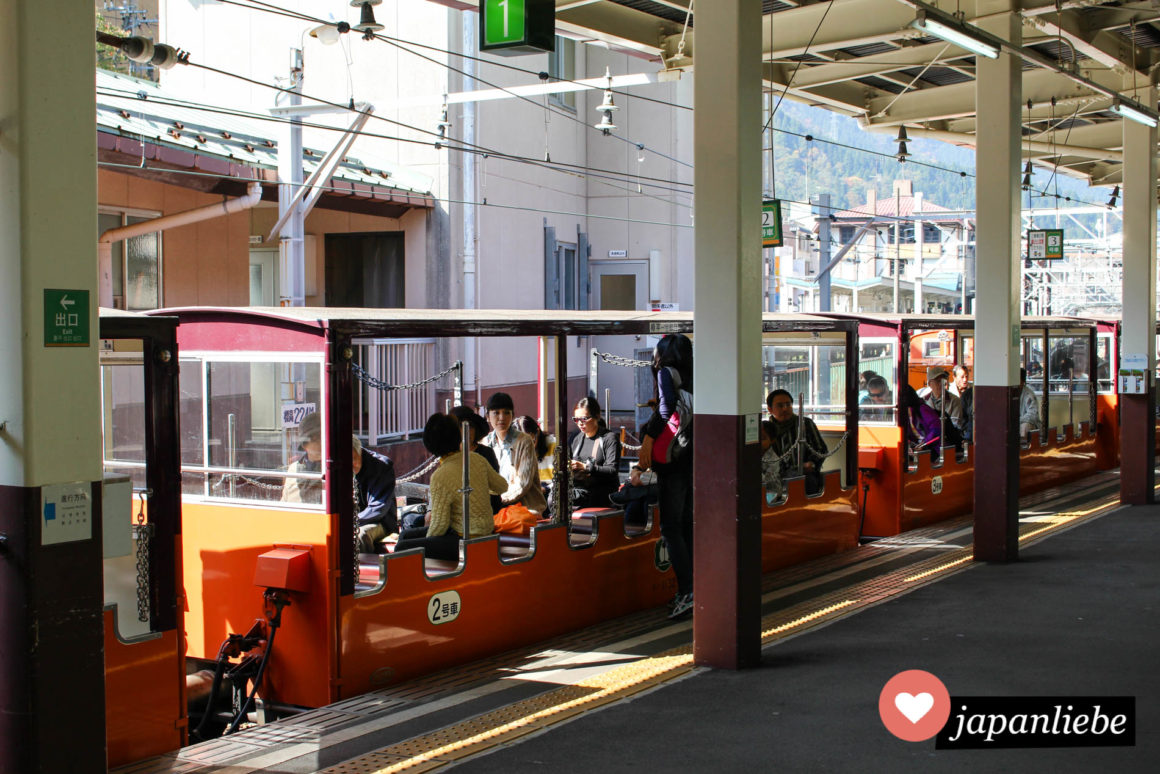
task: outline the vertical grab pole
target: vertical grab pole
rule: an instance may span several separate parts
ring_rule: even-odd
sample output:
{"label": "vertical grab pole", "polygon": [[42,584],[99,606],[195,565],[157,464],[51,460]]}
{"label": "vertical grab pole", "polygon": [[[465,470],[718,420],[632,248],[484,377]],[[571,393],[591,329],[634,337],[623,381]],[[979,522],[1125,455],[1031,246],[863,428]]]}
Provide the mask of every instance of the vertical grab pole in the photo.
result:
{"label": "vertical grab pole", "polygon": [[453,397],[454,405],[463,405],[463,379],[464,365],[462,360],[456,360],[453,373]]}
{"label": "vertical grab pole", "polygon": [[799,392],[798,399],[798,422],[796,452],[796,467],[798,475],[804,475],[804,463],[803,446],[805,442],[804,435],[804,393]]}
{"label": "vertical grab pole", "polygon": [[[231,412],[228,416],[227,442],[228,448],[228,464],[231,469],[231,471],[237,468],[237,415]],[[232,471],[229,477],[229,493],[231,498],[236,497],[236,477]]]}
{"label": "vertical grab pole", "polygon": [[[569,415],[567,380],[567,335],[556,335],[556,394],[557,402],[554,425],[557,442],[556,449],[556,498],[554,523],[570,525],[571,506],[570,495],[570,476],[568,468],[567,428],[565,424]],[[593,349],[592,360],[592,373],[595,374],[595,349]]]}
{"label": "vertical grab pole", "polygon": [[604,391],[604,399],[603,408],[606,426],[611,426],[611,388],[606,387]]}
{"label": "vertical grab pole", "polygon": [[470,538],[470,495],[472,491],[470,480],[470,454],[471,432],[469,423],[463,421],[460,426],[461,434],[462,486],[460,490],[462,497],[462,527],[460,547],[460,558],[465,563],[466,552],[465,541]]}
{"label": "vertical grab pole", "polygon": [[1098,374],[1099,366],[1097,348],[1098,344],[1097,331],[1094,327],[1089,330],[1088,361],[1088,381],[1089,421],[1088,434],[1094,436],[1097,429],[1097,406]]}

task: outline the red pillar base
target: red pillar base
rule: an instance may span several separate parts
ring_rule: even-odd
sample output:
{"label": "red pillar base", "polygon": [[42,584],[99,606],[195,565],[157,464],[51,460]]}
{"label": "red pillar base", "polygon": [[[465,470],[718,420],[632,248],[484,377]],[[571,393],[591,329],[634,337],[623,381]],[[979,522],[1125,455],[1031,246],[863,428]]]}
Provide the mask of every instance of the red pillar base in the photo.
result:
{"label": "red pillar base", "polygon": [[696,545],[694,556],[694,663],[731,670],[760,665],[761,535],[760,443],[744,444],[744,417],[735,415],[710,415],[696,413],[695,482],[694,502]]}
{"label": "red pillar base", "polygon": [[974,559],[980,561],[1012,561],[1018,559],[1018,511],[1020,438],[1018,425],[1020,388],[1016,386],[987,386],[975,385],[974,389],[975,423],[973,450],[975,475],[974,484]]}
{"label": "red pillar base", "polygon": [[1155,399],[1151,391],[1144,394],[1119,395],[1121,430],[1121,500],[1123,504],[1137,505],[1155,503]]}

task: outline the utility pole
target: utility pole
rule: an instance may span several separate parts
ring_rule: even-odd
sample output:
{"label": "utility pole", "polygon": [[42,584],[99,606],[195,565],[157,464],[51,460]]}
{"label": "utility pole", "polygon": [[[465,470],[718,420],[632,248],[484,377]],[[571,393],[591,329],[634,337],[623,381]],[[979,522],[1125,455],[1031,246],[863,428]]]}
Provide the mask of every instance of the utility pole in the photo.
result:
{"label": "utility pole", "polygon": [[832,223],[830,203],[830,194],[823,193],[816,196],[814,210],[816,221],[818,225],[819,245],[819,270],[820,274],[818,290],[819,298],[818,311],[827,312],[832,310],[831,271],[822,271],[830,265]]}
{"label": "utility pole", "polygon": [[[305,272],[304,217],[300,202],[285,221],[279,234],[280,272],[279,306],[305,306]],[[279,197],[279,214],[280,220],[290,208],[295,195],[303,184],[303,166],[302,120],[297,114],[291,113],[290,120],[285,126],[278,149]],[[291,52],[291,78],[288,90],[289,106],[296,107],[302,104],[303,51],[295,47]]]}
{"label": "utility pole", "polygon": [[893,310],[894,314],[898,314],[900,309],[899,305],[900,287],[901,262],[900,247],[900,192],[896,185],[895,192],[894,249],[895,254],[892,266],[893,280]]}

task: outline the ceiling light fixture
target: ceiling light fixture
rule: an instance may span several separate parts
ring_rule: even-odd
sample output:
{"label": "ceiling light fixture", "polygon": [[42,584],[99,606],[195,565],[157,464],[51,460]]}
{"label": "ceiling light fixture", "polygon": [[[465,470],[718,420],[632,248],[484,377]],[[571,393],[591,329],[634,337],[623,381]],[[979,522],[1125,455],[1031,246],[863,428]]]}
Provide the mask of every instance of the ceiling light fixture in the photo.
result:
{"label": "ceiling light fixture", "polygon": [[910,26],[978,55],[993,59],[998,59],[999,47],[979,37],[978,32],[963,22],[961,18],[937,15],[927,10],[919,10],[916,18]]}
{"label": "ceiling light fixture", "polygon": [[1119,98],[1115,98],[1110,108],[1111,112],[1115,113],[1126,119],[1154,128],[1159,124],[1157,114],[1149,110],[1142,105]]}

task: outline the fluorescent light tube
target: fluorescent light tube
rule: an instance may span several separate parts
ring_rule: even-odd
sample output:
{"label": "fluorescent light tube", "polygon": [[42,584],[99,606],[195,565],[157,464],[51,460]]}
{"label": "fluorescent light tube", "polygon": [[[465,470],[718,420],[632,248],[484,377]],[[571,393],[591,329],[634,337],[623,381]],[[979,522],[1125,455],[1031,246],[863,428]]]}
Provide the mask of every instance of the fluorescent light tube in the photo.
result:
{"label": "fluorescent light tube", "polygon": [[1111,107],[1111,111],[1118,114],[1123,118],[1131,120],[1149,127],[1157,127],[1158,123],[1158,119],[1156,115],[1147,111],[1142,108],[1138,108],[1128,104],[1123,103],[1120,99],[1115,99]]}
{"label": "fluorescent light tube", "polygon": [[929,16],[926,12],[920,10],[917,17],[911,25],[913,27],[973,53],[992,59],[998,59],[999,48],[975,36],[969,32],[960,24],[952,22],[945,22]]}

